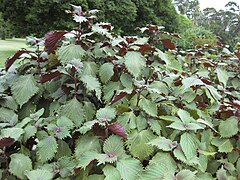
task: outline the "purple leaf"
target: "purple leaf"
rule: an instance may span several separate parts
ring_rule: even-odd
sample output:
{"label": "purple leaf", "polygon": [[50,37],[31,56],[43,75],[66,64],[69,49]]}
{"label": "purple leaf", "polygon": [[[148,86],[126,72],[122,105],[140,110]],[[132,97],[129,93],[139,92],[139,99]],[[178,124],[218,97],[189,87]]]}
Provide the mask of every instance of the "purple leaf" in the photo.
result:
{"label": "purple leaf", "polygon": [[13,55],[15,56],[11,56],[13,57],[7,59],[5,66],[6,72],[11,66],[22,54],[30,52],[26,50],[20,50],[18,51]]}
{"label": "purple leaf", "polygon": [[174,50],[176,47],[174,43],[169,39],[163,39],[161,40],[164,46],[171,50]]}
{"label": "purple leaf", "polygon": [[64,74],[59,72],[60,71],[56,71],[54,72],[53,72],[46,74],[41,75],[40,78],[39,82],[42,83],[48,82],[49,81],[53,79],[62,75]]}
{"label": "purple leaf", "polygon": [[8,137],[9,138],[4,138],[0,139],[0,148],[8,147],[12,145],[15,141],[15,139]]}
{"label": "purple leaf", "polygon": [[108,129],[115,134],[125,139],[127,139],[127,135],[125,130],[123,126],[119,123],[115,122],[115,123],[108,125]]}
{"label": "purple leaf", "polygon": [[57,46],[56,47],[57,42],[68,32],[62,31],[53,31],[55,32],[50,32],[45,35],[45,37],[46,41],[45,39],[46,52],[51,53],[52,53],[56,50]]}

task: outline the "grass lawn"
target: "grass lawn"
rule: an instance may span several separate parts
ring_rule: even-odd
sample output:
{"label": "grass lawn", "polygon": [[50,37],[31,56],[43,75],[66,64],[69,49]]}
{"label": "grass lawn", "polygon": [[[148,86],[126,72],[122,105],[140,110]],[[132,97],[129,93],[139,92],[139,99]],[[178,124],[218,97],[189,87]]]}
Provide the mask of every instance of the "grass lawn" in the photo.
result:
{"label": "grass lawn", "polygon": [[22,48],[30,49],[28,48],[30,47],[25,44],[25,39],[15,38],[12,39],[2,40],[0,40],[0,67],[1,69],[4,65],[7,58],[15,54],[15,52]]}

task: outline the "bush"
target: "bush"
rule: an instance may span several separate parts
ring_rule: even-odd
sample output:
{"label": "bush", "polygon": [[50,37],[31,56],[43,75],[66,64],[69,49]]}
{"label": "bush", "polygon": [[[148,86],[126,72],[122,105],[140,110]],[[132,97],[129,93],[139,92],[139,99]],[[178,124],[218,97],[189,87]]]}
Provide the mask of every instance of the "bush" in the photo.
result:
{"label": "bush", "polygon": [[[175,45],[168,39],[158,39],[160,30],[158,26],[150,25],[140,30],[153,34],[152,38],[125,37],[117,36],[109,31],[113,28],[107,23],[93,23],[92,11],[82,13],[78,7],[73,13],[74,20],[82,25],[70,32],[64,31],[49,32],[45,37],[45,48],[42,52],[39,47],[41,43],[36,39],[36,52],[21,50],[6,62],[6,71],[2,71],[0,78],[0,118],[1,134],[0,138],[1,158],[1,178],[6,179],[16,178],[21,179],[121,179],[125,180],[146,179],[215,179],[236,179],[240,171],[238,126],[240,117],[239,90],[239,75],[238,62],[230,59],[235,57],[231,54],[218,53],[218,62],[203,57],[209,52],[209,47],[203,47],[188,53],[185,58],[174,51]],[[173,49],[165,53],[155,47],[159,42],[169,49]]]}

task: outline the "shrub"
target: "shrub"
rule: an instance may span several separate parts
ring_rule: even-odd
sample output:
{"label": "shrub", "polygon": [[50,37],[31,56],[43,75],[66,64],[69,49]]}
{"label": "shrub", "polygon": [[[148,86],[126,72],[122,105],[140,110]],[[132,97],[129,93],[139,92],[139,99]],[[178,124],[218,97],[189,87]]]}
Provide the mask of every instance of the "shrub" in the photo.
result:
{"label": "shrub", "polygon": [[[209,47],[200,47],[183,57],[175,50],[175,45],[168,39],[159,39],[158,34],[160,30],[158,26],[150,25],[140,30],[153,34],[151,38],[123,37],[111,33],[112,26],[107,23],[93,23],[93,10],[85,13],[80,12],[80,8],[75,7],[73,14],[74,20],[80,25],[71,32],[63,31],[48,32],[45,37],[45,47],[43,52],[39,47],[41,43],[37,39],[35,52],[23,50],[18,51],[15,55],[7,60],[5,69],[0,76],[0,115],[1,137],[0,141],[1,155],[1,175],[3,179],[13,178],[24,179],[121,179],[125,180],[146,179],[215,179],[236,179],[240,171],[238,126],[240,117],[239,90],[239,75],[238,62],[230,59],[234,55],[219,53],[219,60],[214,62],[209,58],[204,58],[205,52],[209,52]],[[161,42],[167,49],[172,49],[165,53],[154,46]],[[177,37],[177,34],[169,34]]]}

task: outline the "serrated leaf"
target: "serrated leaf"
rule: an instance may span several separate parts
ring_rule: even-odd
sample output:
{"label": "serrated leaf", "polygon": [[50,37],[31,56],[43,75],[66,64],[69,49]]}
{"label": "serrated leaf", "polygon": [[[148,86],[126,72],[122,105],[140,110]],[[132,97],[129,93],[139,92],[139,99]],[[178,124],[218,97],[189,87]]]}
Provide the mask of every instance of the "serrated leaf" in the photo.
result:
{"label": "serrated leaf", "polygon": [[224,87],[228,86],[227,85],[228,79],[229,79],[229,75],[227,71],[223,69],[218,67],[216,70],[218,78],[219,81],[223,83]]}
{"label": "serrated leaf", "polygon": [[199,160],[196,156],[189,160],[188,160],[184,154],[184,152],[180,149],[182,148],[176,148],[176,150],[175,148],[173,152],[175,157],[175,158],[179,160],[180,161],[181,161],[186,164],[192,166],[198,165],[199,164]]}
{"label": "serrated leaf", "polygon": [[140,54],[142,53],[131,51],[129,53],[128,51],[124,58],[125,60],[125,64],[127,69],[134,77],[138,77],[141,73],[142,69],[146,66],[145,61],[146,63],[146,59]]}
{"label": "serrated leaf", "polygon": [[197,152],[196,153],[197,147],[195,140],[194,135],[187,133],[185,133],[181,135],[180,143],[182,150],[183,151],[185,156],[186,156],[187,160],[190,160],[196,156]]}
{"label": "serrated leaf", "polygon": [[93,62],[85,61],[87,62],[83,62],[83,68],[84,66],[83,71],[82,75],[83,73],[83,75],[87,75],[91,76],[96,77],[96,75],[98,71],[98,65],[94,62]]}
{"label": "serrated leaf", "polygon": [[228,180],[227,172],[222,166],[221,169],[218,170],[216,174],[218,179],[221,180]]}
{"label": "serrated leaf", "polygon": [[179,109],[177,113],[180,118],[182,122],[186,123],[195,122],[195,119],[192,118],[188,112],[182,109]]}
{"label": "serrated leaf", "polygon": [[32,168],[32,163],[31,159],[27,156],[26,156],[23,154],[19,153],[15,153],[15,154],[10,155],[11,159],[9,166],[9,171],[14,175],[21,179],[24,179],[25,177],[25,172],[31,170]]}
{"label": "serrated leaf", "polygon": [[231,137],[238,133],[238,121],[235,117],[231,117],[224,121],[221,121],[219,127],[219,132],[221,136],[221,137],[228,138],[226,137]]}
{"label": "serrated leaf", "polygon": [[57,121],[57,125],[60,127],[66,127],[68,129],[72,129],[74,126],[73,122],[68,118],[64,116],[62,116],[58,118]]}
{"label": "serrated leaf", "polygon": [[84,102],[84,106],[83,107],[85,112],[89,112],[85,114],[86,121],[90,121],[93,120],[94,117],[96,113],[96,108],[93,103],[85,101]]}
{"label": "serrated leaf", "polygon": [[25,133],[24,131],[24,136],[23,137],[25,142],[31,137],[35,135],[37,131],[37,128],[35,126],[29,125],[30,126],[26,126],[24,129]]}
{"label": "serrated leaf", "polygon": [[133,82],[132,84],[133,80],[133,79],[131,75],[129,74],[122,73],[122,75],[120,77],[121,84],[126,88],[131,89],[133,88]]}
{"label": "serrated leaf", "polygon": [[20,137],[24,132],[24,130],[20,128],[15,128],[15,127],[13,128],[5,128],[1,130],[1,137],[8,137],[12,138],[16,140],[18,140]]}
{"label": "serrated leaf", "polygon": [[29,180],[40,180],[38,179],[45,180],[49,180],[53,179],[54,174],[51,172],[47,170],[43,169],[35,169],[37,170],[33,170],[26,173],[26,177],[27,176]]}
{"label": "serrated leaf", "polygon": [[176,121],[174,122],[168,126],[167,127],[182,131],[186,130],[186,126],[183,122],[179,121]]}
{"label": "serrated leaf", "polygon": [[71,157],[65,157],[67,156],[60,158],[57,163],[58,167],[60,168],[59,170],[59,174],[60,174],[62,178],[66,178],[72,175],[73,175],[74,169],[74,168],[76,165],[74,161],[73,161]]}
{"label": "serrated leaf", "polygon": [[181,170],[178,174],[177,172],[176,179],[177,180],[196,180],[197,178],[195,174],[197,173],[195,172],[193,172],[187,169],[185,169]]}
{"label": "serrated leaf", "polygon": [[114,74],[113,68],[114,68],[113,64],[111,63],[107,63],[103,64],[100,68],[99,73],[101,81],[104,83],[108,82]]}
{"label": "serrated leaf", "polygon": [[54,31],[47,33],[45,36],[45,42],[46,52],[50,53],[49,54],[54,52],[57,47],[56,45],[59,40],[68,32],[64,31],[55,31],[53,32]]}
{"label": "serrated leaf", "polygon": [[95,151],[100,152],[101,148],[99,140],[96,136],[89,136],[85,135],[83,136],[79,139],[78,139],[76,143],[77,145],[76,144],[75,154],[78,159],[81,159],[83,153],[86,152],[91,151]]}
{"label": "serrated leaf", "polygon": [[157,111],[157,107],[156,103],[153,102],[145,98],[141,98],[141,100],[139,102],[139,106],[148,114],[154,117],[156,117],[158,112]]}
{"label": "serrated leaf", "polygon": [[79,126],[83,123],[84,119],[84,114],[85,114],[82,104],[75,98],[73,98],[73,99],[69,101],[64,105],[61,108],[60,113],[61,115],[66,117],[70,119],[74,122],[75,126]]}
{"label": "serrated leaf", "polygon": [[157,146],[158,149],[165,151],[172,151],[172,149],[176,147],[178,144],[175,140],[174,142],[170,140],[165,138],[166,137],[159,137],[157,138],[152,140],[148,143],[146,144],[150,144],[154,146]]}
{"label": "serrated leaf", "polygon": [[143,160],[145,159],[153,153],[154,149],[151,145],[147,144],[149,142],[156,137],[152,132],[153,131],[148,130],[144,130],[140,132],[135,131],[130,134],[129,135],[128,139],[126,142],[127,145],[131,154],[135,157],[140,158],[138,159]]}
{"label": "serrated leaf", "polygon": [[125,180],[136,180],[138,176],[138,174],[142,171],[142,167],[141,166],[140,161],[139,161],[135,159],[123,159],[118,161],[116,167],[120,174],[122,179]]}
{"label": "serrated leaf", "polygon": [[108,130],[109,130],[115,134],[125,139],[127,139],[127,135],[125,129],[124,128],[120,123],[116,122],[115,123],[108,125]]}
{"label": "serrated leaf", "polygon": [[57,151],[58,145],[56,139],[53,137],[50,136],[42,140],[40,140],[37,146],[37,152],[39,159],[43,162],[45,162],[52,159],[55,155],[55,154]]}
{"label": "serrated leaf", "polygon": [[[1,105],[4,107],[11,109],[15,111],[17,111],[18,107],[18,105],[14,98],[11,96],[7,96],[3,98],[4,100],[4,101]],[[1,88],[1,83],[0,85],[0,90]],[[1,89],[0,91],[1,93]]]}
{"label": "serrated leaf", "polygon": [[119,172],[114,166],[108,164],[103,168],[104,176],[105,174],[105,179],[103,180],[117,180],[121,179],[121,176]]}
{"label": "serrated leaf", "polygon": [[110,157],[117,156],[117,157],[121,156],[124,152],[123,146],[123,142],[120,137],[116,136],[117,135],[113,135],[111,136],[107,139],[106,139],[104,143],[103,148],[104,153],[105,153]]}
{"label": "serrated leaf", "polygon": [[71,44],[69,45],[60,47],[57,51],[57,55],[59,59],[62,64],[68,63],[75,59],[81,59],[85,54],[85,50],[79,45]]}
{"label": "serrated leaf", "polygon": [[116,110],[114,108],[110,107],[104,107],[106,108],[102,108],[97,111],[96,116],[97,120],[101,122],[109,121],[113,120],[116,116]]}
{"label": "serrated leaf", "polygon": [[146,168],[145,172],[142,175],[141,180],[154,180],[163,179],[164,175],[167,174],[174,174],[177,168],[176,164],[172,157],[169,154],[165,153],[157,153],[152,159],[149,163],[149,164]]}
{"label": "serrated leaf", "polygon": [[70,148],[69,147],[69,146],[65,141],[61,140],[59,141],[58,142],[58,149],[55,157],[57,158],[55,159],[60,159],[62,157],[67,156],[71,156],[72,152]]}
{"label": "serrated leaf", "polygon": [[94,77],[89,75],[83,75],[81,78],[81,80],[85,85],[88,91],[92,92],[93,91],[95,92],[98,99],[101,99],[101,86],[97,78]]}
{"label": "serrated leaf", "polygon": [[18,119],[18,115],[12,110],[5,108],[1,107],[3,108],[0,108],[0,114],[1,114],[0,118],[0,122],[10,123],[8,124],[12,126],[15,125],[17,123]]}
{"label": "serrated leaf", "polygon": [[78,167],[80,167],[84,169],[94,160],[98,158],[99,155],[100,154],[95,151],[87,151],[82,154],[81,155],[80,159],[78,159]]}
{"label": "serrated leaf", "polygon": [[48,124],[47,128],[49,133],[53,133],[53,135],[59,139],[61,139],[61,140],[67,137],[71,137],[70,132],[68,128],[63,126],[57,126],[54,124]]}
{"label": "serrated leaf", "polygon": [[198,86],[205,85],[201,80],[194,76],[190,77],[189,77],[182,80],[182,81],[184,88],[185,89],[189,88],[189,87],[198,85],[200,85]]}
{"label": "serrated leaf", "polygon": [[230,152],[233,150],[233,146],[229,139],[226,139],[214,138],[211,143],[212,144],[218,147],[218,151],[221,152],[229,153]]}
{"label": "serrated leaf", "polygon": [[39,88],[38,88],[35,80],[33,75],[29,74],[31,75],[25,75],[21,76],[12,84],[11,88],[13,95],[13,96],[17,103],[21,106],[27,102],[28,102],[29,99],[38,92]]}

